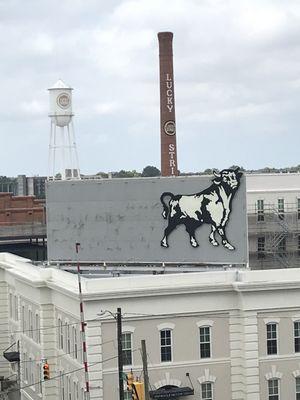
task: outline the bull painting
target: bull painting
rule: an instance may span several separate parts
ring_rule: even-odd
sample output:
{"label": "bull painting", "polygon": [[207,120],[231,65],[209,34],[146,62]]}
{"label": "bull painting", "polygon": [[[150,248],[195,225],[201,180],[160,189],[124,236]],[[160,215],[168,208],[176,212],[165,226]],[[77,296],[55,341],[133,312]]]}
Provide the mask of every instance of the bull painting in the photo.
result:
{"label": "bull painting", "polygon": [[[191,246],[195,248],[199,246],[195,236],[195,230],[203,224],[211,224],[211,232],[209,236],[210,243],[214,246],[218,246],[219,244],[215,237],[216,232],[220,235],[223,246],[229,250],[235,250],[235,247],[228,241],[225,230],[232,208],[232,200],[239,187],[240,181],[242,174],[238,169],[223,169],[220,173],[214,172],[214,177],[210,186],[199,193],[188,195],[174,194],[170,192],[165,192],[161,195],[160,199],[163,206],[163,211],[162,215],[164,219],[168,219],[168,225],[165,230],[163,239],[161,241],[161,246],[165,248],[169,247],[168,238],[171,232],[180,224],[184,224],[186,230],[189,235]],[[165,201],[166,197],[170,198],[168,206]]]}

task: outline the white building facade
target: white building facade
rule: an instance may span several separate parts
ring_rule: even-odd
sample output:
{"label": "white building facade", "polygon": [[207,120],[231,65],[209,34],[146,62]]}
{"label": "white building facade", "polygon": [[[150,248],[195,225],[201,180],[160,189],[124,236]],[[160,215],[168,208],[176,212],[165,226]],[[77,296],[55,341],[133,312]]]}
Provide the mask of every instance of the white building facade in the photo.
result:
{"label": "white building facade", "polygon": [[[118,400],[118,387],[116,321],[111,315],[121,306],[123,318],[123,351],[125,372],[132,370],[135,376],[142,376],[141,340],[146,340],[149,376],[152,390],[167,391],[171,388],[190,387],[195,392],[186,399],[219,400],[269,400],[298,399],[300,386],[300,269],[265,271],[234,270],[156,275],[130,275],[119,277],[94,278],[87,275],[82,277],[83,298],[86,327],[90,390],[90,399]],[[20,383],[22,399],[51,399],[80,400],[85,398],[85,381],[83,372],[78,287],[76,274],[50,267],[32,265],[29,261],[3,252],[0,256],[1,302],[1,346],[3,350],[15,343],[13,349],[20,352]],[[0,365],[0,374],[6,377],[13,375],[18,376],[18,363],[9,363],[1,356]],[[44,382],[42,368],[43,358],[50,364],[50,380]]]}

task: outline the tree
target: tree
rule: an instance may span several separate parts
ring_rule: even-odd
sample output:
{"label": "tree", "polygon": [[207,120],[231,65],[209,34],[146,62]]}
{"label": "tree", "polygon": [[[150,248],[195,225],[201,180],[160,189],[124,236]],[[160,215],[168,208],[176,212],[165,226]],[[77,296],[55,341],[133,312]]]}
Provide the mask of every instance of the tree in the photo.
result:
{"label": "tree", "polygon": [[97,173],[96,176],[100,176],[102,178],[108,178],[108,174],[104,172],[101,171]]}
{"label": "tree", "polygon": [[142,177],[151,177],[160,176],[161,174],[160,170],[154,166],[151,166],[149,165],[145,167],[142,172]]}
{"label": "tree", "polygon": [[113,175],[114,178],[128,178],[137,177],[141,175],[135,170],[129,171],[125,170],[121,170],[118,172],[114,172]]}
{"label": "tree", "polygon": [[245,171],[245,170],[241,165],[241,167],[237,165],[233,165],[228,168],[229,169],[239,169],[241,171]]}
{"label": "tree", "polygon": [[203,173],[203,174],[208,175],[212,175],[214,171],[217,172],[219,172],[219,169],[215,168],[208,168],[204,170]]}

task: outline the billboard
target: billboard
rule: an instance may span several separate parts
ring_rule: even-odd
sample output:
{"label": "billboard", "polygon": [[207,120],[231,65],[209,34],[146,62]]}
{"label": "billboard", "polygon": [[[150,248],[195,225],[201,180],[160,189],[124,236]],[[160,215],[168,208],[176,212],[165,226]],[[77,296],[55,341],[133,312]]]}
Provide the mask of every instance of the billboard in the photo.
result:
{"label": "billboard", "polygon": [[245,177],[237,170],[228,169],[211,176],[172,177],[88,180],[74,181],[52,181],[47,183],[47,226],[48,260],[76,260],[75,243],[81,243],[79,255],[80,261],[133,262],[158,263],[163,262],[221,264],[243,264],[248,263],[246,199]]}

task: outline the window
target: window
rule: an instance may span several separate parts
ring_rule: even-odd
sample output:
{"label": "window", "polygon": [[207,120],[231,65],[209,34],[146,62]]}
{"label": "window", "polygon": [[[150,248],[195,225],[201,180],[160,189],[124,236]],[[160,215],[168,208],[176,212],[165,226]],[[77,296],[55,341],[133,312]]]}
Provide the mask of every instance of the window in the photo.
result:
{"label": "window", "polygon": [[279,400],[279,383],[278,379],[270,379],[268,382],[268,400]]}
{"label": "window", "polygon": [[9,293],[9,314],[10,318],[13,318],[13,308],[12,297],[13,299],[12,293]]}
{"label": "window", "polygon": [[259,222],[263,222],[264,220],[264,200],[257,200],[257,221]]}
{"label": "window", "polygon": [[15,294],[14,299],[15,312],[14,310],[15,317],[15,320],[18,321],[18,298]]}
{"label": "window", "polygon": [[122,351],[123,361],[123,365],[132,365],[132,334],[130,333],[123,333],[122,336]]}
{"label": "window", "polygon": [[67,384],[68,400],[72,400],[72,391],[71,382],[71,378],[69,375],[67,378]]}
{"label": "window", "polygon": [[76,382],[74,388],[75,393],[74,394],[74,398],[75,400],[79,400],[79,387],[78,382]]}
{"label": "window", "polygon": [[78,357],[78,350],[77,333],[77,327],[75,327],[77,326],[73,327],[73,344],[74,348],[73,351],[73,356],[76,360]]}
{"label": "window", "polygon": [[300,256],[300,233],[298,236],[298,256]]}
{"label": "window", "polygon": [[300,218],[300,198],[298,198],[297,200],[297,204],[298,214],[297,212],[298,216],[298,221]]}
{"label": "window", "polygon": [[212,387],[212,383],[208,382],[206,382],[201,384],[201,399],[204,400],[212,400],[213,398]]}
{"label": "window", "polygon": [[59,374],[59,383],[61,398],[61,400],[65,400],[65,395],[64,378],[64,372],[62,369]]}
{"label": "window", "polygon": [[74,380],[73,383],[73,399],[76,400],[77,400],[77,392],[78,394],[77,389],[77,384]]}
{"label": "window", "polygon": [[171,335],[171,330],[167,329],[165,329],[160,331],[160,335],[161,353],[161,362],[165,362],[172,361],[172,356],[171,347],[172,345],[171,340],[172,342]]}
{"label": "window", "polygon": [[23,357],[25,365],[25,375],[24,373],[25,378],[26,379],[24,379],[27,384],[28,382],[28,371],[29,373],[28,368],[29,364],[27,358],[27,354],[28,353],[24,352],[24,356]]}
{"label": "window", "polygon": [[283,237],[278,244],[278,253],[280,257],[284,257],[286,254],[286,239],[287,238]]}
{"label": "window", "polygon": [[258,259],[260,259],[265,258],[265,237],[263,236],[257,238],[257,255]]}
{"label": "window", "polygon": [[26,328],[26,320],[25,311],[25,307],[26,306],[22,305],[22,329],[23,333],[25,332]]}
{"label": "window", "polygon": [[27,380],[30,385],[32,382],[32,359],[30,356],[28,360],[27,373]]}
{"label": "window", "polygon": [[300,352],[300,321],[295,321],[294,324],[294,348],[295,352]]}
{"label": "window", "polygon": [[[32,357],[29,357],[29,382],[30,384],[34,384],[34,369],[35,365]],[[34,387],[35,389],[35,386]]]}
{"label": "window", "polygon": [[300,377],[296,377],[296,400],[300,400]]}
{"label": "window", "polygon": [[279,199],[278,200],[278,213],[279,219],[284,219],[284,200],[285,199],[281,198]]}
{"label": "window", "polygon": [[124,391],[124,400],[132,400],[132,392],[130,391],[126,391],[128,390]]}
{"label": "window", "polygon": [[42,387],[43,377],[42,368],[42,364],[37,364],[38,374],[38,393],[42,394]]}
{"label": "window", "polygon": [[211,337],[210,330],[211,329],[209,326],[199,327],[200,339],[200,358],[209,358],[211,357],[210,340],[210,335]]}
{"label": "window", "polygon": [[63,349],[63,328],[62,321],[59,317],[58,322],[58,343],[59,349]]}
{"label": "window", "polygon": [[67,344],[67,354],[70,354],[71,350],[70,334],[70,326],[67,322],[66,324],[66,328]]}
{"label": "window", "polygon": [[40,343],[40,323],[39,314],[36,313],[35,316],[35,339],[37,343]]}
{"label": "window", "polygon": [[268,355],[277,354],[277,324],[275,323],[269,323],[266,325],[267,331],[267,353]]}
{"label": "window", "polygon": [[28,336],[31,338],[33,338],[33,319],[32,310],[29,310],[28,315],[28,319],[29,327]]}

